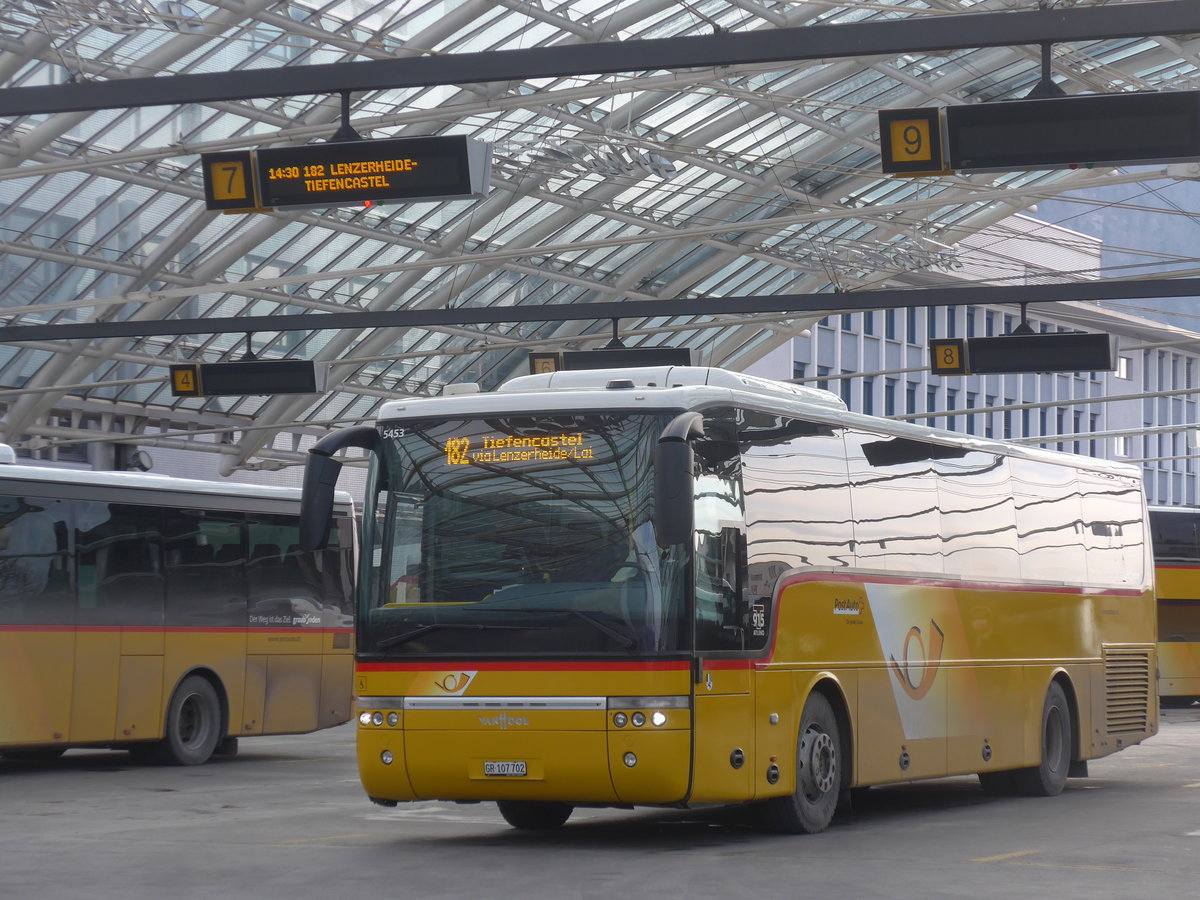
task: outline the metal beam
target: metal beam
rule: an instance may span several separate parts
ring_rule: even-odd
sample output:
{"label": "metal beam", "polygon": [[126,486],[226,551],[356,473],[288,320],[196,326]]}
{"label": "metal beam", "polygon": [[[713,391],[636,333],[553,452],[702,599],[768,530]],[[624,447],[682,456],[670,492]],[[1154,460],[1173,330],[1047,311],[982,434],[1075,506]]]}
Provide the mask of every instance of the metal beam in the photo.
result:
{"label": "metal beam", "polygon": [[418,328],[443,325],[478,325],[526,322],[550,322],[765,313],[821,316],[835,313],[894,308],[1103,300],[1109,301],[1200,296],[1200,278],[1113,280],[1017,286],[960,286],[914,289],[889,289],[854,292],[599,302],[573,304],[449,308],[211,318],[0,326],[0,342],[60,340],[180,335],[388,328]]}
{"label": "metal beam", "polygon": [[791,27],[684,37],[574,44],[539,48],[412,57],[314,65],[0,89],[0,117],[330,93],[510,81],[538,78],[711,67],[993,47],[1200,33],[1200,5],[1193,0],[1160,0],[1108,6],[906,18],[835,25]]}

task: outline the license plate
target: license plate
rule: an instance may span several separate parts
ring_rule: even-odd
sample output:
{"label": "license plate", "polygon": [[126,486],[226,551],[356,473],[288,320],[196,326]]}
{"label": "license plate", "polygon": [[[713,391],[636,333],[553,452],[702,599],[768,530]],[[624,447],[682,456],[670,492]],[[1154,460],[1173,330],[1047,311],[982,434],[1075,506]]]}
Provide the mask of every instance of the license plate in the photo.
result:
{"label": "license plate", "polygon": [[484,776],[511,777],[522,777],[527,775],[527,763],[523,761],[484,761]]}

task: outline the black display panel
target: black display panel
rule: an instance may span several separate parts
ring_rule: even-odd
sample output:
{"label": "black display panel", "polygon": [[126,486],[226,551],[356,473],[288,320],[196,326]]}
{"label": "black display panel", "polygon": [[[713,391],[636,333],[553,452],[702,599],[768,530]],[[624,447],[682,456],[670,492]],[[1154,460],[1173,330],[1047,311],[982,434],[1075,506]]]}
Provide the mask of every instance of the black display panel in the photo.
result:
{"label": "black display panel", "polygon": [[1048,333],[977,338],[967,339],[967,369],[972,374],[1111,371],[1116,368],[1116,339],[1113,335],[1090,333]]}
{"label": "black display panel", "polygon": [[953,170],[1004,170],[1180,161],[1200,158],[1200,92],[1134,93],[1061,97],[947,107],[946,122],[949,163]]}
{"label": "black display panel", "polygon": [[324,390],[327,379],[327,365],[319,366],[311,360],[276,360],[258,361],[250,360],[225,363],[201,364],[199,373],[200,391],[205,396],[235,396],[295,393],[315,393]]}

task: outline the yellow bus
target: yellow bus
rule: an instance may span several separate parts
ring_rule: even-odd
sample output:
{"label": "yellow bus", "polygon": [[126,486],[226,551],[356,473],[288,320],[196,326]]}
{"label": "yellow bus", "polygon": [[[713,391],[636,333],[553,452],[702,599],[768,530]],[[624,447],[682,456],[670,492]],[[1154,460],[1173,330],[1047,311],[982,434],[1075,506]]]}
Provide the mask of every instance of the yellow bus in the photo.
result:
{"label": "yellow bus", "polygon": [[203,763],[215,752],[235,753],[238,737],[311,731],[344,722],[351,717],[354,549],[353,503],[340,493],[330,511],[330,546],[314,554],[298,550],[300,491],[127,473],[81,471],[16,464],[12,448],[0,447],[0,757],[47,760],[74,746],[124,748],[145,761],[187,765]]}
{"label": "yellow bus", "polygon": [[365,448],[371,460],[364,514],[356,635],[357,757],[365,794],[383,806],[413,800],[496,801],[505,820],[517,828],[547,829],[563,824],[576,806],[751,804],[769,827],[788,832],[820,832],[851,789],[973,772],[990,792],[1053,795],[1093,760],[1156,733],[1154,597],[1144,498],[1137,469],[850,413],[828,392],[702,367],[653,368],[560,372],[517,377],[494,391],[388,402],[376,424],[332,433],[314,446],[306,466],[301,546],[320,546],[343,448]]}
{"label": "yellow bus", "polygon": [[1200,510],[1189,508],[1163,508],[1150,509],[1150,526],[1156,566],[1156,586],[1159,642],[1157,651],[1159,668],[1158,690],[1161,704],[1165,707],[1186,707],[1200,699]]}

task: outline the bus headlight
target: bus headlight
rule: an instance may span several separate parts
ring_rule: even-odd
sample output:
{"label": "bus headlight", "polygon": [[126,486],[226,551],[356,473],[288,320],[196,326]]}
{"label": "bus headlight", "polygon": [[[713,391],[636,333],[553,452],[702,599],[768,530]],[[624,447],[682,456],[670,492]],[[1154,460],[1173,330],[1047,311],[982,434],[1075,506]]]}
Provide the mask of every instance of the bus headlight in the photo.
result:
{"label": "bus headlight", "polygon": [[626,752],[623,757],[623,761],[626,766],[632,768],[637,764],[637,756],[632,752]]}
{"label": "bus headlight", "polygon": [[646,719],[645,714],[639,711],[632,714],[631,721],[635,727],[641,727],[645,725]]}
{"label": "bus headlight", "polygon": [[371,719],[372,723],[376,726],[382,726],[384,721],[384,717],[382,712],[377,711],[372,714]]}
{"label": "bus headlight", "polygon": [[364,726],[370,725],[372,720],[372,716],[370,712],[365,711],[360,713],[359,720],[360,724]]}
{"label": "bus headlight", "polygon": [[665,713],[661,711],[656,711],[651,715],[651,720],[654,726],[659,727],[663,726],[667,722],[667,717]]}
{"label": "bus headlight", "polygon": [[393,727],[397,726],[399,721],[399,717],[398,713],[393,711],[388,713],[387,718],[387,724]]}
{"label": "bus headlight", "polygon": [[384,765],[391,765],[394,760],[394,754],[389,750],[383,750],[380,757]]}
{"label": "bus headlight", "polygon": [[613,722],[616,727],[625,727],[628,720],[626,714],[622,712],[616,712],[613,717]]}

